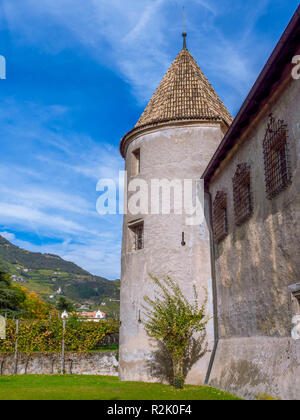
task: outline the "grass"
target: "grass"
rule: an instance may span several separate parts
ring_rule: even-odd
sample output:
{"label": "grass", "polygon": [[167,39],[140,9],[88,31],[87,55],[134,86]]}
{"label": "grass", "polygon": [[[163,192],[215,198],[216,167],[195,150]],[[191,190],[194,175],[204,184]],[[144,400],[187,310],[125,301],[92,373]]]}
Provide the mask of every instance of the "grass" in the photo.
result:
{"label": "grass", "polygon": [[117,377],[105,376],[82,376],[68,375],[62,376],[56,375],[50,376],[36,375],[0,376],[0,400],[238,400],[238,397],[223,392],[216,389],[204,386],[185,386],[183,390],[176,390],[172,387],[167,385],[135,382],[121,382]]}

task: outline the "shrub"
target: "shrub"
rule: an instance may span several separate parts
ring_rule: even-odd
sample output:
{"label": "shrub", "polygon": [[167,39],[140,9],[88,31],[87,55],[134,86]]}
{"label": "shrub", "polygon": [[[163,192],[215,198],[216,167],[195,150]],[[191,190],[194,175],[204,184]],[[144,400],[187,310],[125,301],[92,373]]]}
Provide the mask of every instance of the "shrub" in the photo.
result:
{"label": "shrub", "polygon": [[[182,388],[187,374],[187,367],[192,367],[191,359],[187,361],[187,356],[193,353],[193,363],[206,352],[206,345],[203,347],[206,325],[208,321],[205,315],[205,310],[207,302],[207,294],[202,305],[199,305],[198,295],[195,286],[193,303],[190,303],[183,294],[178,284],[168,277],[161,281],[156,277],[150,276],[157,287],[154,299],[145,296],[145,302],[149,305],[143,307],[146,311],[146,320],[144,323],[145,329],[149,337],[158,341],[158,347],[168,356],[172,369],[172,379],[173,383],[176,388]],[[202,333],[201,337],[197,341],[193,335]],[[167,359],[160,355],[160,360],[165,359],[165,364],[169,364]],[[196,352],[193,350],[197,348]]]}

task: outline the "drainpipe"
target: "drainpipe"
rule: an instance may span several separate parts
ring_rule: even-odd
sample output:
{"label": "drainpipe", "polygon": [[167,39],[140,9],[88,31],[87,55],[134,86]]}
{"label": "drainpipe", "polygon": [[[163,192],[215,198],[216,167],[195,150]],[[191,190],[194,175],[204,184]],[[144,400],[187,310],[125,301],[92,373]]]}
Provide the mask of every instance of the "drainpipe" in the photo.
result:
{"label": "drainpipe", "polygon": [[215,267],[215,256],[214,241],[212,227],[212,201],[211,194],[206,190],[205,195],[209,204],[209,216],[208,225],[210,237],[210,246],[211,266],[212,280],[213,300],[214,322],[214,345],[211,356],[204,384],[208,385],[215,357],[219,339],[218,328],[218,319],[217,296],[216,272]]}

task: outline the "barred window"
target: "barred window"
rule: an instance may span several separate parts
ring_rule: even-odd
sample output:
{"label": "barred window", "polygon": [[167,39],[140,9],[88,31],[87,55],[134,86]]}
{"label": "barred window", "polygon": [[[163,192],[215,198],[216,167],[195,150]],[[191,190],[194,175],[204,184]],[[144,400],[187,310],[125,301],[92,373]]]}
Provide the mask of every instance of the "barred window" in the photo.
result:
{"label": "barred window", "polygon": [[235,222],[238,226],[242,224],[251,217],[253,209],[252,200],[251,188],[250,173],[250,167],[247,163],[243,163],[238,165],[232,181],[233,181],[233,192],[234,208]]}
{"label": "barred window", "polygon": [[266,192],[268,199],[272,199],[288,186],[291,180],[288,152],[287,133],[287,125],[281,120],[276,121],[272,114],[270,114],[267,129],[263,143],[264,161],[265,174]]}
{"label": "barred window", "polygon": [[227,198],[226,194],[222,191],[218,191],[216,195],[215,199],[213,203],[213,230],[214,240],[218,243],[224,239],[228,233],[227,224]]}
{"label": "barred window", "polygon": [[132,251],[133,250],[140,250],[144,248],[144,224],[143,222],[139,222],[131,225],[129,227],[131,234]]}

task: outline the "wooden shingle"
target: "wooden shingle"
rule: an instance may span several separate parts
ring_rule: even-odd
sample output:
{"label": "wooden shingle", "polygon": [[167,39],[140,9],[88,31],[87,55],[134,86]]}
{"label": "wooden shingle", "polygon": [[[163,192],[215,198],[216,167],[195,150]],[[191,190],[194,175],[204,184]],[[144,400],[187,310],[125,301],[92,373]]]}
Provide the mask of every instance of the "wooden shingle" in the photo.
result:
{"label": "wooden shingle", "polygon": [[229,126],[232,121],[232,117],[227,109],[203,73],[193,57],[187,49],[183,49],[178,55],[164,77],[135,127],[137,128],[168,121],[191,119],[214,120],[222,120]]}

